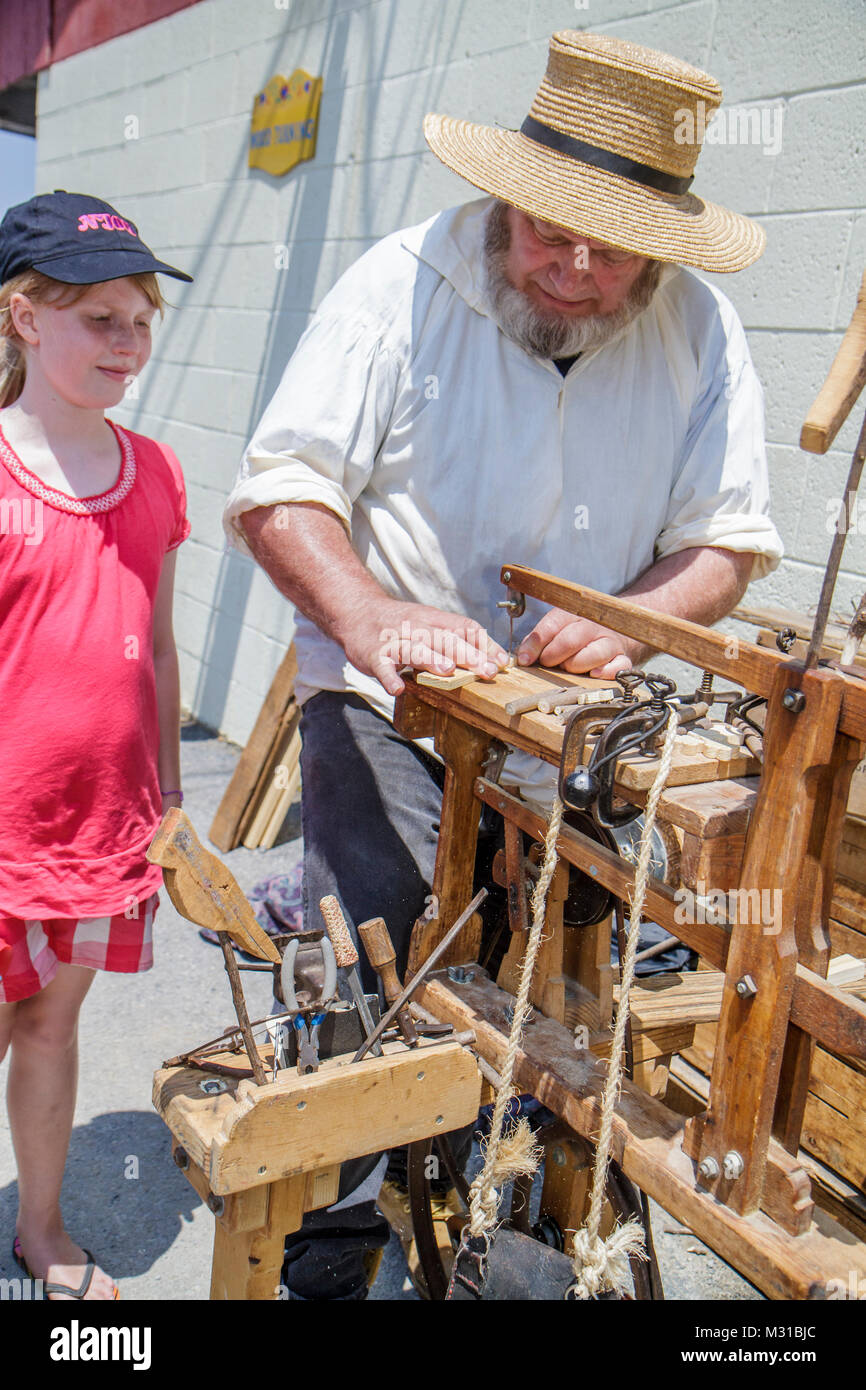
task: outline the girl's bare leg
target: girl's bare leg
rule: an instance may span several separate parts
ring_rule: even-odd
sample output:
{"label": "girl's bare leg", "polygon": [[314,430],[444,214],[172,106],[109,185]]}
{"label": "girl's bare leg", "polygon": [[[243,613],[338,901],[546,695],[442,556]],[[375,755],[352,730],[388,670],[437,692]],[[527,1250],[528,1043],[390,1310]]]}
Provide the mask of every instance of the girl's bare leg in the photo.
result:
{"label": "girl's bare leg", "polygon": [[[14,1004],[0,1005],[0,1048],[6,1035],[11,1045],[7,1095],[8,1111],[18,1170],[19,1208],[17,1231],[27,1264],[35,1277],[79,1287],[87,1261],[83,1251],[65,1232],[60,1207],[60,1194],[74,1114],[78,1069],[77,1030],[79,1010],[96,971],[61,963],[53,980],[39,993]],[[114,1282],[97,1267],[86,1297],[93,1299],[111,1299],[114,1295]]]}

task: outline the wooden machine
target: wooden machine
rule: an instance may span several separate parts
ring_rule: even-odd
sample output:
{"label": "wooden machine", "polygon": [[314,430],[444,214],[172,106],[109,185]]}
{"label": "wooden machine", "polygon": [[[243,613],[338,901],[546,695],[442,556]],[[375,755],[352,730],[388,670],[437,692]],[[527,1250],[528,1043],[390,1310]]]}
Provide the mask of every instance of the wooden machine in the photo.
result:
{"label": "wooden machine", "polygon": [[[589,618],[695,667],[693,690],[645,673],[605,683],[553,671],[507,669],[492,681],[409,679],[394,720],[404,738],[431,737],[446,768],[439,844],[430,906],[414,926],[406,982],[415,985],[410,1018],[426,1036],[387,1033],[402,1004],[392,980],[379,1057],[353,1043],[304,1074],[252,1039],[230,940],[284,976],[287,945],[264,937],[229,873],[200,847],[179,812],[169,812],[150,855],[165,866],[168,891],[184,916],[219,930],[238,1012],[239,1033],[169,1063],[155,1077],[154,1102],[172,1132],[175,1157],[216,1216],[212,1298],[276,1298],[284,1235],[299,1227],[304,1211],[334,1202],[342,1161],[409,1143],[409,1186],[421,1267],[430,1297],[444,1297],[451,1251],[438,1244],[423,1187],[424,1161],[435,1140],[460,1193],[467,1190],[444,1135],[471,1122],[499,1085],[528,923],[527,902],[547,827],[545,807],[523,799],[508,779],[506,752],[519,749],[557,768],[566,814],[531,993],[535,1011],[516,1056],[515,1088],[549,1111],[539,1217],[530,1227],[525,1186],[508,1219],[543,1242],[563,1245],[582,1223],[618,986],[610,952],[612,918],[622,925],[634,884],[634,851],[643,806],[659,763],[659,730],[673,708],[680,724],[671,771],[658,806],[657,851],[643,914],[697,954],[697,969],[639,979],[631,992],[631,1056],[616,1111],[610,1213],[621,1215],[629,1183],[645,1192],[772,1299],[861,1298],[866,1294],[866,1146],[860,1121],[866,1102],[866,874],[859,872],[866,827],[846,813],[866,737],[866,671],[844,650],[842,662],[821,655],[846,526],[837,532],[809,647],[799,655],[739,639],[509,563],[500,572],[514,613],[530,598]],[[866,299],[862,303],[803,434],[804,447],[826,450],[866,379]],[[481,808],[501,832],[490,887],[502,910],[482,923],[475,874]],[[846,502],[853,498],[866,452],[866,425],[855,454]],[[335,935],[337,963],[348,969],[357,957]],[[636,1297],[658,1295],[651,1281],[635,1277]]]}

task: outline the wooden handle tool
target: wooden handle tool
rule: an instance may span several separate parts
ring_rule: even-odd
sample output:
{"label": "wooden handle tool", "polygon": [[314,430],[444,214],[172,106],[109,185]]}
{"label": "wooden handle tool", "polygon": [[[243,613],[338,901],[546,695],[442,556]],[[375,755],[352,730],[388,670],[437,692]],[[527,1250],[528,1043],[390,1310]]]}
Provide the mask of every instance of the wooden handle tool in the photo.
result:
{"label": "wooden handle tool", "polygon": [[214,855],[202,846],[189,819],[180,808],[169,808],[147,852],[146,859],[163,867],[165,886],[177,911],[195,925],[226,933],[236,945],[253,956],[279,964],[281,959],[278,949],[259,925],[250,904],[228,868]]}
{"label": "wooden handle tool", "polygon": [[[402,988],[396,970],[396,954],[384,919],[379,917],[358,925],[358,932],[366,950],[369,961],[381,979],[387,1004],[391,1006],[401,996]],[[416,1046],[418,1038],[407,1007],[397,1012],[397,1020],[405,1041],[410,1046]]]}
{"label": "wooden handle tool", "polygon": [[[368,1040],[373,1033],[374,1026],[357,968],[359,957],[338,901],[334,895],[328,895],[320,900],[320,909],[334,953],[338,969],[346,969],[348,981]],[[381,1043],[374,1042],[371,1049],[376,1056],[382,1055]]]}
{"label": "wooden handle tool", "polygon": [[866,272],[864,272],[851,320],[824,384],[809,411],[800,435],[800,447],[806,451],[822,454],[827,451],[850,412],[866,381]]}

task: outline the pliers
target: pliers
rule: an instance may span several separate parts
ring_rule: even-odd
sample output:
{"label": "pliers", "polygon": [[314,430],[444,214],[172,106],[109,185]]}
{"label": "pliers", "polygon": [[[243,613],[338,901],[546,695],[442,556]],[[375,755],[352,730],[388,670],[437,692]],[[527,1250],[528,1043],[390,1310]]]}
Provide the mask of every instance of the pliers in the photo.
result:
{"label": "pliers", "polygon": [[297,939],[290,940],[286,946],[281,963],[281,986],[286,1008],[291,1016],[291,1023],[297,1033],[298,1053],[298,1071],[303,1076],[317,1071],[319,1066],[318,1035],[319,1029],[336,994],[337,978],[337,966],[333,947],[327,935],[322,936],[320,943],[324,968],[324,980],[320,993],[306,1004],[299,1004],[296,992],[295,977],[295,962],[300,943]]}

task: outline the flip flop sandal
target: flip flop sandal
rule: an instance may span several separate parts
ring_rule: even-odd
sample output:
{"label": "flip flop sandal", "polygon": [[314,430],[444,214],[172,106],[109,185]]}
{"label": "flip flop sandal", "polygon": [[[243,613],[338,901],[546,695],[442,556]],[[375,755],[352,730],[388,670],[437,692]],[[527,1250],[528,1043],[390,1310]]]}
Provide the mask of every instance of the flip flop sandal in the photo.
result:
{"label": "flip flop sandal", "polygon": [[[77,1289],[70,1285],[55,1282],[43,1283],[43,1294],[46,1298],[50,1294],[63,1294],[74,1300],[84,1300],[91,1284],[96,1265],[95,1258],[91,1252],[84,1248],[84,1253],[88,1261],[82,1281]],[[16,1236],[13,1243],[12,1254],[17,1265],[23,1269],[29,1278],[35,1281],[35,1277],[29,1268],[24,1257],[20,1239]],[[115,1283],[114,1300],[119,1300],[120,1296],[119,1289]]]}

